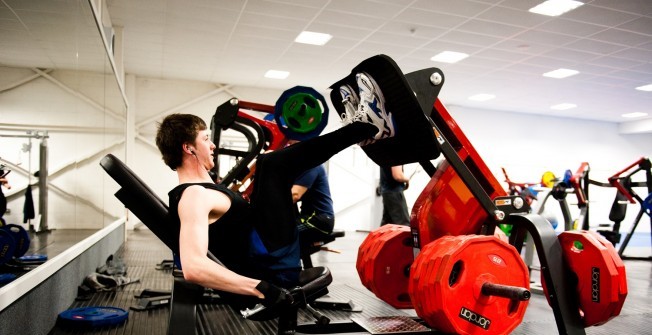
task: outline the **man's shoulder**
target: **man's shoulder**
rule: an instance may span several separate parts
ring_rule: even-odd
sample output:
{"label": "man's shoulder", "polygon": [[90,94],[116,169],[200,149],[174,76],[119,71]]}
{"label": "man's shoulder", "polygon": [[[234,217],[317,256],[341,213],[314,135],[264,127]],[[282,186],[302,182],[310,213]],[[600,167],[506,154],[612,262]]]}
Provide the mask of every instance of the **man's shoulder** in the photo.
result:
{"label": "man's shoulder", "polygon": [[188,191],[193,193],[200,194],[210,190],[215,190],[220,191],[226,193],[230,193],[228,188],[224,185],[212,183],[186,183],[178,185],[169,192],[169,196],[184,194]]}
{"label": "man's shoulder", "polygon": [[306,181],[310,182],[317,178],[320,175],[325,175],[325,169],[322,165],[318,165],[320,166],[314,167],[305,171],[298,177],[296,181],[299,182],[306,182]]}

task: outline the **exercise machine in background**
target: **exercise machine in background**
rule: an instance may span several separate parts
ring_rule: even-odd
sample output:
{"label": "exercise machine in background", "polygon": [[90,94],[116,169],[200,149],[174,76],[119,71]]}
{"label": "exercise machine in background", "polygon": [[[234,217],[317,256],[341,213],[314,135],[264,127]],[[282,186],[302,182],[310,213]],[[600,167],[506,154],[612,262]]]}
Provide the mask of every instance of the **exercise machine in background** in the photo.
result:
{"label": "exercise machine in background", "polygon": [[[567,169],[562,179],[558,179],[550,172],[546,172],[542,178],[541,183],[519,183],[511,181],[503,167],[503,170],[510,194],[517,194],[523,196],[531,203],[536,199],[539,203],[538,208],[532,209],[545,216],[545,206],[551,197],[559,203],[563,218],[565,231],[581,229],[585,230],[594,229],[615,246],[619,244],[618,255],[623,259],[651,260],[652,256],[628,256],[624,253],[644,215],[648,215],[652,228],[652,177],[650,160],[646,156],[641,158],[609,177],[607,182],[600,182],[589,178],[590,168],[588,162],[582,162],[575,173]],[[610,224],[591,225],[589,221],[589,185],[607,188],[615,188],[616,192],[609,214]],[[627,235],[623,238],[619,228],[626,217],[628,205],[639,204],[639,209]],[[576,195],[579,212],[578,217],[574,219],[571,217],[569,205],[565,198],[569,194]],[[532,259],[528,248],[524,257],[529,267]],[[635,188],[644,188],[647,192],[646,196],[639,195]],[[538,191],[546,192],[542,200]],[[633,180],[643,174],[643,179]],[[509,235],[509,227],[503,227]]]}
{"label": "exercise machine in background", "polygon": [[[616,195],[610,211],[609,218],[613,223],[609,229],[603,229],[610,226],[601,225],[597,231],[615,245],[619,243],[621,239],[620,227],[626,215],[628,205],[638,203],[640,207],[635,219],[631,226],[629,231],[622,242],[619,247],[618,254],[625,259],[640,259],[651,260],[652,256],[645,257],[625,256],[624,253],[637,227],[644,215],[647,215],[650,220],[650,226],[652,229],[652,175],[650,158],[642,157],[633,163],[609,177],[607,183],[603,183],[591,180],[590,183],[599,186],[616,188]],[[635,188],[645,188],[647,192],[647,196],[642,196],[637,193]],[[645,179],[642,181],[634,181],[633,177],[643,173]],[[652,231],[651,233],[651,246],[652,244]]]}
{"label": "exercise machine in background", "polygon": [[[578,229],[578,223],[587,220],[589,204],[586,196],[588,181],[589,164],[583,162],[574,174],[568,168],[561,179],[557,177],[550,171],[544,172],[539,183],[520,183],[512,181],[507,174],[505,168],[502,169],[510,194],[523,196],[531,206],[531,211],[545,218],[557,232],[573,231]],[[530,276],[533,277],[534,272],[541,273],[541,265],[534,263],[535,248],[533,243],[529,243],[531,236],[526,236],[523,258],[529,270]],[[548,203],[552,198],[557,202],[563,218],[563,226],[558,229],[559,221],[557,217],[550,209],[546,210]],[[573,219],[567,197],[570,193],[576,196],[579,210],[578,219]],[[543,279],[531,278],[531,283],[532,291],[543,294],[546,289]],[[509,237],[512,227],[508,225],[499,225]]]}
{"label": "exercise machine in background", "polygon": [[[526,189],[533,193],[540,191],[544,191],[543,197],[539,196],[536,198],[538,202],[536,213],[544,216],[557,228],[546,211],[546,206],[551,198],[555,200],[559,205],[563,220],[563,227],[562,231],[568,231],[581,229],[588,221],[589,206],[588,195],[588,187],[589,183],[588,174],[590,170],[590,165],[586,162],[582,162],[574,174],[570,169],[565,171],[562,178],[555,177],[554,173],[548,171],[543,174],[541,183],[538,188],[534,187]],[[574,195],[577,201],[576,205],[579,211],[576,218],[572,218],[570,207],[566,197],[569,195]],[[514,184],[509,179],[505,173],[507,184]],[[510,186],[510,192],[514,187]]]}

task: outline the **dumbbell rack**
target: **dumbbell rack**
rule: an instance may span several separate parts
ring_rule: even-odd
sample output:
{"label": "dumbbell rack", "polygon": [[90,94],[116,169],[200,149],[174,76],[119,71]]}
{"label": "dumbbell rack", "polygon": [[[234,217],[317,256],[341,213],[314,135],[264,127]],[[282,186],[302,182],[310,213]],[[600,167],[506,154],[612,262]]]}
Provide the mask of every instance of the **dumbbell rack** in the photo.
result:
{"label": "dumbbell rack", "polygon": [[[498,224],[508,224],[513,226],[509,242],[520,252],[523,246],[526,233],[530,234],[535,245],[540,262],[544,280],[547,284],[549,302],[554,313],[559,334],[586,334],[580,318],[578,305],[573,296],[573,287],[564,276],[565,271],[561,246],[553,228],[542,216],[535,214],[527,214],[527,205],[516,210],[513,206],[497,205],[501,203],[513,203],[518,196],[501,196],[493,198],[488,195],[496,191],[489,189],[492,183],[489,179],[495,179],[493,175],[473,173],[479,171],[467,165],[469,158],[477,154],[437,96],[439,89],[434,87],[443,84],[443,73],[438,69],[433,68],[410,73],[405,76],[416,95],[423,112],[428,117],[435,132],[437,144],[447,161],[471,192],[489,218],[482,228],[482,234],[491,235]],[[425,171],[433,171],[430,162],[421,163]],[[439,84],[434,84],[432,74],[440,76]],[[461,153],[466,156],[466,160],[461,157]],[[417,239],[415,246],[419,247]]]}

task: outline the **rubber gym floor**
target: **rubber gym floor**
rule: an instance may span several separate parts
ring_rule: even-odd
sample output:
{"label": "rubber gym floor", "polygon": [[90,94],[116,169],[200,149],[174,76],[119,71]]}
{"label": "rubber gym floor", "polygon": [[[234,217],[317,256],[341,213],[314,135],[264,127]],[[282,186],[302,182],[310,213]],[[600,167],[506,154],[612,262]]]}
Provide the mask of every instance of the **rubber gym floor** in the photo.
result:
{"label": "rubber gym floor", "polygon": [[[169,309],[167,305],[144,311],[129,310],[138,300],[133,296],[145,289],[170,290],[172,286],[171,270],[157,270],[155,265],[170,257],[169,250],[148,230],[138,230],[129,233],[127,241],[114,256],[122,258],[128,267],[127,277],[140,281],[119,288],[116,292],[93,293],[90,300],[74,302],[70,308],[101,305],[118,307],[129,311],[128,321],[120,325],[91,330],[73,329],[58,324],[51,330],[50,335],[78,334],[108,334],[117,335],[166,334]],[[341,252],[337,253],[322,251],[313,255],[314,266],[328,266],[335,279],[329,288],[329,296],[337,300],[352,301],[355,306],[362,308],[362,312],[322,311],[333,320],[346,320],[357,316],[361,317],[399,315],[416,316],[413,310],[396,310],[378,299],[360,283],[355,267],[358,246],[367,235],[363,232],[347,232],[345,236],[330,244],[330,248]],[[628,295],[620,316],[599,327],[586,328],[586,334],[652,334],[652,302],[652,261],[625,260],[628,283]],[[198,307],[197,334],[245,335],[276,334],[276,321],[258,322],[245,320],[239,317],[239,313],[224,305],[216,304],[206,304]],[[523,321],[512,334],[557,334],[556,323],[551,309],[542,295],[533,293]],[[650,233],[636,234],[627,251],[648,256],[650,251]],[[309,321],[307,315],[300,315],[299,323]]]}

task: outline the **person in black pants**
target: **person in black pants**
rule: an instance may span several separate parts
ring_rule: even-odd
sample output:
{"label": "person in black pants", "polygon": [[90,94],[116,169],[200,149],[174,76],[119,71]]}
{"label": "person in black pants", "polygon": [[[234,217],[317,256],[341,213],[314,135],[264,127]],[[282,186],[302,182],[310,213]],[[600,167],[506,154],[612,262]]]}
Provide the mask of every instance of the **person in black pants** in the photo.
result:
{"label": "person in black pants", "polygon": [[[384,110],[384,100],[374,80],[363,72],[356,76],[360,88],[356,97],[360,102],[357,109],[342,116],[344,127],[330,133],[269,153],[260,155],[256,163],[254,186],[249,202],[223,185],[215,184],[207,172],[214,166],[213,157],[216,146],[210,139],[205,122],[197,116],[186,114],[168,115],[159,125],[156,137],[156,143],[166,165],[177,173],[179,185],[169,192],[170,215],[180,229],[179,246],[181,264],[185,279],[205,287],[227,292],[260,298],[265,306],[275,304],[288,292],[279,287],[289,288],[297,284],[300,267],[300,259],[297,232],[297,215],[291,192],[295,180],[304,171],[321,164],[340,151],[356,143],[370,143],[393,135],[393,121],[390,113]],[[206,257],[209,250],[226,266],[221,266]]]}
{"label": "person in black pants", "polygon": [[390,223],[409,226],[410,224],[410,217],[404,192],[409,186],[409,179],[404,175],[403,166],[396,166],[386,167],[380,166],[380,183],[379,187],[382,198],[383,208],[383,213],[380,226]]}

